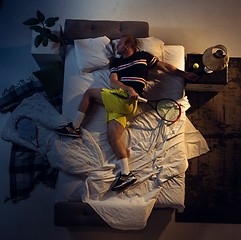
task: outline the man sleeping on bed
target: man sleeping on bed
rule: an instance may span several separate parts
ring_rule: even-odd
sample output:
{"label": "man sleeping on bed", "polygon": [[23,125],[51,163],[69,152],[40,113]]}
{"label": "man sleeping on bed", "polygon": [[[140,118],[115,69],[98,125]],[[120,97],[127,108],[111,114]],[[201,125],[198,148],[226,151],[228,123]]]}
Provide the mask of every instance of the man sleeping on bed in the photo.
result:
{"label": "man sleeping on bed", "polygon": [[108,141],[116,157],[119,161],[121,169],[121,174],[112,188],[113,191],[118,190],[123,190],[132,184],[137,180],[134,175],[130,172],[128,164],[128,153],[126,148],[121,140],[121,136],[125,128],[128,119],[135,114],[137,107],[138,97],[142,95],[142,90],[143,90],[149,69],[155,68],[173,76],[184,78],[194,81],[199,78],[196,74],[183,71],[169,64],[159,61],[153,56],[146,52],[141,52],[136,50],[136,39],[132,36],[123,36],[120,40],[117,46],[117,53],[121,55],[121,57],[114,60],[111,67],[110,82],[111,89],[103,89],[99,88],[93,89],[89,89],[85,92],[75,117],[73,121],[66,126],[55,129],[55,132],[61,135],[65,135],[77,137],[81,137],[80,125],[92,103],[97,102],[105,106],[107,113],[107,135]]}

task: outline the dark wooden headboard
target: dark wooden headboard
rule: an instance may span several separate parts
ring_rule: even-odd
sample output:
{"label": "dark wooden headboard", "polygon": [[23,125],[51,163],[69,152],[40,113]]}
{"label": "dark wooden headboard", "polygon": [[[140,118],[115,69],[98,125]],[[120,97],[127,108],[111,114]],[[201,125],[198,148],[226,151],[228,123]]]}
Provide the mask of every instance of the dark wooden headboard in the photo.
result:
{"label": "dark wooden headboard", "polygon": [[94,38],[104,36],[106,36],[112,40],[117,39],[125,35],[132,35],[138,38],[144,38],[149,36],[149,25],[147,22],[139,21],[116,21],[88,20],[70,19],[66,19],[65,23],[64,34],[66,44],[73,44],[74,39]]}

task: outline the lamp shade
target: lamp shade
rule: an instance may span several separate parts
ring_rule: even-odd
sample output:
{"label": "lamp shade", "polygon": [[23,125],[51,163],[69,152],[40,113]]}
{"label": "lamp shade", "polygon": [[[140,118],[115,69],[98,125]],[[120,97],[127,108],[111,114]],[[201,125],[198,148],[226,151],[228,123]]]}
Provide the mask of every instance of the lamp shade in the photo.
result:
{"label": "lamp shade", "polygon": [[229,55],[225,46],[221,45],[216,45],[205,50],[205,51],[202,58],[204,66],[210,70],[213,71],[219,71],[223,69],[228,65],[229,59]]}

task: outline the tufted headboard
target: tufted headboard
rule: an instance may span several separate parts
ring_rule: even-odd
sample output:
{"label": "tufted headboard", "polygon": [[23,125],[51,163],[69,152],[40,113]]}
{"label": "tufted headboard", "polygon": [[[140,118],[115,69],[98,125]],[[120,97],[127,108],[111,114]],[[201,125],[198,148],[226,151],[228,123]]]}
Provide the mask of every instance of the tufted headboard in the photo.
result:
{"label": "tufted headboard", "polygon": [[132,35],[138,38],[144,38],[149,36],[149,25],[147,22],[137,21],[112,21],[104,20],[106,21],[99,20],[93,21],[95,20],[88,20],[70,19],[66,19],[65,24],[64,33],[64,37],[67,44],[73,44],[74,39],[94,38],[102,36],[106,36],[111,39],[117,39],[125,35]]}

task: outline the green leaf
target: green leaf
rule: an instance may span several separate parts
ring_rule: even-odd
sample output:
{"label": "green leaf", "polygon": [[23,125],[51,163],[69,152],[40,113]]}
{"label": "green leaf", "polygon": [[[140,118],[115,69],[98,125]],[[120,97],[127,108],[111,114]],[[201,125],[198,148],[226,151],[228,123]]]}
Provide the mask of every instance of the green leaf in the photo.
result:
{"label": "green leaf", "polygon": [[55,25],[55,22],[59,20],[59,18],[57,17],[53,18],[49,18],[45,20],[45,23],[47,27],[51,27]]}
{"label": "green leaf", "polygon": [[49,39],[54,42],[57,43],[59,42],[59,38],[54,34],[47,34],[48,39]]}
{"label": "green leaf", "polygon": [[51,34],[51,30],[50,29],[46,28],[46,34]]}
{"label": "green leaf", "polygon": [[37,12],[37,17],[39,21],[43,23],[45,21],[45,17],[38,9]]}
{"label": "green leaf", "polygon": [[51,34],[51,33],[50,29],[44,28],[43,27],[40,31],[40,33],[44,38],[47,34]]}
{"label": "green leaf", "polygon": [[43,37],[41,35],[37,35],[35,39],[35,46],[36,48],[40,45],[43,40]]}
{"label": "green leaf", "polygon": [[40,23],[39,19],[35,18],[31,18],[22,23],[25,25],[36,25]]}
{"label": "green leaf", "polygon": [[45,28],[42,29],[40,34],[44,37],[46,36],[47,32]]}
{"label": "green leaf", "polygon": [[35,31],[36,32],[41,33],[41,32],[43,28],[39,26],[31,26],[30,29]]}
{"label": "green leaf", "polygon": [[48,38],[46,37],[44,37],[42,43],[42,44],[45,48],[48,44]]}

